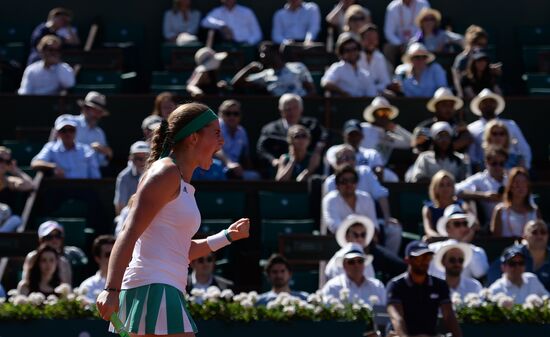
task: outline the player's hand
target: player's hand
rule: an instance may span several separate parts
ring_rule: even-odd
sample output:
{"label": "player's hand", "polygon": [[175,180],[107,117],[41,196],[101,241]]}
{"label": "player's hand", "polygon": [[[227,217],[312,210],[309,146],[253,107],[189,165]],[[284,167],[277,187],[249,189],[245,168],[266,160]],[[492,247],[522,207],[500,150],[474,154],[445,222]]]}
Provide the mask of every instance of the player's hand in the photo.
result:
{"label": "player's hand", "polygon": [[96,302],[97,308],[101,317],[105,320],[109,320],[111,316],[114,312],[118,312],[119,308],[119,292],[107,291],[103,290],[98,296]]}
{"label": "player's hand", "polygon": [[228,231],[232,241],[234,241],[247,238],[249,237],[249,233],[250,221],[248,218],[241,218],[228,227]]}

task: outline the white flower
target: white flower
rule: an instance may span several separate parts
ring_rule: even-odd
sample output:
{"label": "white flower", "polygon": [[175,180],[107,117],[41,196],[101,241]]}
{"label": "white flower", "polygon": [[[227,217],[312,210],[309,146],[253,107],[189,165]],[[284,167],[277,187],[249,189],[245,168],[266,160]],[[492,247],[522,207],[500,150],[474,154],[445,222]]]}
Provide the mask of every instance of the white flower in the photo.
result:
{"label": "white flower", "polygon": [[89,291],[89,288],[85,286],[83,286],[79,287],[80,296],[81,295],[87,295]]}
{"label": "white flower", "polygon": [[331,307],[332,306],[340,305],[342,303],[338,299],[334,297],[330,297],[328,301],[328,303]]}
{"label": "white flower", "polygon": [[91,304],[90,299],[87,297],[83,295],[79,295],[76,297],[76,301],[84,305],[86,305]]}
{"label": "white flower", "polygon": [[13,304],[16,305],[21,305],[29,303],[29,301],[27,297],[23,295],[16,295],[13,301]]}
{"label": "white flower", "polygon": [[220,297],[215,294],[206,293],[203,300],[211,302],[215,302],[219,301]]}
{"label": "white flower", "polygon": [[202,289],[197,288],[193,288],[191,291],[191,295],[197,297],[203,297],[205,295],[205,291]]}
{"label": "white flower", "polygon": [[240,293],[234,296],[233,300],[236,302],[241,302],[246,298],[248,298],[248,294],[243,292]]}
{"label": "white flower", "polygon": [[467,302],[466,303],[469,308],[473,308],[480,307],[482,305],[482,301],[478,298],[474,298]]}
{"label": "white flower", "polygon": [[6,300],[6,298],[4,297],[0,297],[0,304],[4,304]]}
{"label": "white flower", "polygon": [[453,292],[451,296],[451,301],[454,307],[458,307],[458,306],[462,305],[462,299],[460,293],[456,292]]}
{"label": "white flower", "polygon": [[358,304],[354,303],[352,306],[353,311],[359,311],[361,310],[361,306]]}
{"label": "white flower", "polygon": [[513,307],[514,303],[514,299],[511,297],[507,296],[503,294],[503,296],[500,296],[497,302],[497,305],[502,308],[510,309]]}
{"label": "white flower", "polygon": [[366,303],[361,306],[363,309],[369,310],[367,311],[372,311],[373,310],[372,306]]}
{"label": "white flower", "polygon": [[63,283],[54,289],[54,291],[55,293],[61,295],[61,297],[67,297],[71,292],[71,288],[69,284]]}
{"label": "white flower", "polygon": [[29,302],[36,306],[39,306],[43,304],[46,299],[45,295],[39,292],[32,292],[28,297]]}
{"label": "white flower", "polygon": [[73,293],[69,293],[67,296],[67,300],[69,301],[73,301],[75,300],[77,296]]}
{"label": "white flower", "polygon": [[232,299],[234,295],[233,291],[230,289],[226,289],[221,292],[220,297],[221,297],[228,301]]}
{"label": "white flower", "polygon": [[317,316],[318,315],[322,312],[323,308],[319,306],[318,306],[314,308],[314,312]]}
{"label": "white flower", "polygon": [[308,295],[307,302],[314,304],[318,304],[322,302],[322,297],[316,293]]}
{"label": "white flower", "polygon": [[478,301],[481,302],[481,300],[480,296],[476,293],[468,293],[464,298],[464,302],[468,303],[473,301],[476,302]]}
{"label": "white flower", "polygon": [[256,303],[258,299],[259,296],[257,292],[255,291],[251,291],[253,292],[248,293],[248,297],[247,297],[251,302]]}
{"label": "white flower", "polygon": [[332,312],[339,312],[345,310],[345,308],[343,304],[341,303],[339,303],[335,305],[331,308]]}
{"label": "white flower", "polygon": [[349,299],[350,293],[349,289],[345,288],[342,288],[339,293],[339,297],[342,302],[350,300]]}
{"label": "white flower", "polygon": [[289,316],[293,316],[295,314],[296,310],[294,306],[285,306],[283,309],[283,313],[284,313]]}
{"label": "white flower", "polygon": [[271,301],[267,303],[266,308],[269,310],[276,308],[279,304],[274,301]]}
{"label": "white flower", "polygon": [[314,311],[316,308],[317,307],[312,304],[308,304],[310,303],[306,304],[305,309],[309,311]]}
{"label": "white flower", "polygon": [[534,308],[538,308],[543,306],[544,303],[542,299],[536,294],[529,294],[525,300],[525,304],[529,304],[530,305]]}
{"label": "white flower", "polygon": [[16,289],[12,289],[10,290],[9,290],[7,294],[9,298],[10,297],[15,296],[19,294],[18,290]]}
{"label": "white flower", "polygon": [[[486,299],[490,299],[492,294],[491,290],[487,288],[483,288],[479,293],[478,297],[480,297]],[[467,302],[466,298],[465,297],[465,302]]]}
{"label": "white flower", "polygon": [[368,299],[371,305],[376,305],[380,303],[380,301],[379,297],[375,295],[370,295]]}
{"label": "white flower", "polygon": [[211,286],[207,288],[206,293],[208,295],[211,297],[220,297],[221,293],[220,289],[216,286]]}
{"label": "white flower", "polygon": [[289,306],[292,304],[292,298],[291,300],[290,296],[285,296],[287,297],[283,297],[280,302],[281,302],[281,305],[286,306],[284,307]]}
{"label": "white flower", "polygon": [[297,304],[298,306],[298,307],[302,308],[306,308],[308,304],[306,301],[300,299]]}
{"label": "white flower", "polygon": [[241,306],[245,308],[250,308],[254,306],[254,304],[250,299],[246,298],[247,299],[242,300],[240,303]]}

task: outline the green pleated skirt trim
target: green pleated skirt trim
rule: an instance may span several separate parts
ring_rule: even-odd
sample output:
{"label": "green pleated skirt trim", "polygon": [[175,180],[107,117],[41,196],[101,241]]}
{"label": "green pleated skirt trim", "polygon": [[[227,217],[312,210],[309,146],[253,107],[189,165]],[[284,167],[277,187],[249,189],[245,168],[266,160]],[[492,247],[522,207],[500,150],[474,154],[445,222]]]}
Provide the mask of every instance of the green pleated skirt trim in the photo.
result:
{"label": "green pleated skirt trim", "polygon": [[[197,327],[189,312],[188,306],[183,293],[175,287],[164,284],[152,284],[139,287],[122,290],[119,297],[120,307],[118,315],[128,332],[134,333],[139,335],[146,334],[164,335],[191,332],[197,333]],[[110,331],[114,332],[114,328],[111,326]]]}

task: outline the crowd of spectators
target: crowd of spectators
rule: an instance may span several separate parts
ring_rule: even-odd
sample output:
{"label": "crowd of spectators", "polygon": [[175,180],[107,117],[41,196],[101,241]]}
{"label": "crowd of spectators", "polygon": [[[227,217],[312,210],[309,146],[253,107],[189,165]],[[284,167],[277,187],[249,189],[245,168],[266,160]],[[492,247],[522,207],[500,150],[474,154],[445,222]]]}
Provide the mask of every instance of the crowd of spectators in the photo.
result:
{"label": "crowd of spectators", "polygon": [[[369,10],[351,1],[340,0],[325,20],[339,34],[335,41],[336,63],[328,64],[319,84],[327,94],[343,97],[375,97],[363,110],[363,120],[352,119],[337,127],[343,141],[335,141],[317,119],[304,116],[304,96],[316,95],[315,83],[305,63],[286,59],[286,46],[304,48],[317,42],[321,28],[321,13],[316,3],[290,0],[273,15],[271,41],[264,41],[254,11],[231,0],[226,0],[203,17],[188,0],[178,0],[164,15],[163,33],[166,41],[182,45],[198,40],[198,26],[216,31],[222,41],[259,46],[259,62],[253,62],[238,71],[229,82],[220,79],[220,65],[230,54],[203,47],[195,55],[196,66],[187,84],[186,92],[195,98],[251,87],[277,97],[280,117],[261,127],[259,139],[253,145],[243,124],[243,105],[236,99],[226,99],[216,108],[225,144],[215,155],[210,170],[198,169],[192,177],[197,180],[250,180],[299,181],[323,179],[320,232],[333,236],[341,248],[327,264],[321,291],[325,298],[338,297],[342,289],[368,303],[374,295],[382,306],[387,304],[396,331],[420,332],[408,322],[412,316],[430,327],[434,324],[410,310],[410,302],[426,304],[427,311],[441,309],[446,322],[456,323],[448,305],[451,292],[464,296],[488,286],[492,293],[505,292],[521,304],[528,294],[547,295],[550,289],[548,231],[531,191],[530,171],[532,163],[531,149],[519,126],[512,120],[498,117],[507,107],[498,81],[502,71],[485,50],[489,35],[480,26],[470,26],[464,37],[441,26],[442,14],[425,0],[393,0],[387,7],[383,31],[386,43],[381,53],[379,31]],[[104,131],[97,125],[109,112],[106,96],[92,90],[79,103],[80,115],[60,115],[54,122],[50,140],[33,159],[30,166],[60,179],[101,178],[114,155]],[[33,33],[33,49],[18,92],[22,95],[56,94],[75,85],[75,71],[61,59],[61,48],[80,44],[68,10],[55,9]],[[87,257],[79,248],[64,246],[64,227],[53,221],[46,221],[38,229],[40,246],[27,256],[18,289],[22,293],[37,291],[49,294],[62,283],[73,286],[71,268]],[[115,235],[122,228],[150,152],[150,139],[178,104],[175,93],[163,92],[156,97],[152,113],[141,122],[142,139],[133,139],[126,168],[117,175],[113,205],[117,214]],[[423,242],[415,242],[402,253],[402,220],[393,217],[385,184],[400,181],[429,184],[429,199],[421,209]],[[16,231],[21,221],[9,211],[13,192],[33,190],[32,179],[19,169],[8,148],[0,147],[0,232]],[[293,266],[281,256],[271,256],[264,269],[272,289],[259,297],[265,305],[283,291],[304,299],[308,295],[290,287]],[[426,108],[434,117],[419,122],[414,130],[408,130],[394,121],[402,112],[390,102],[396,96],[429,98]],[[205,289],[213,285],[225,290],[235,284],[214,274],[216,256],[212,254],[192,262],[188,290]],[[98,236],[91,254],[100,269],[82,284],[93,292],[102,287],[114,236]],[[484,248],[473,243],[477,239],[502,237],[518,239],[497,261],[489,261]],[[407,150],[414,158],[403,176],[389,167],[393,149]],[[449,78],[435,55],[443,53],[457,53]],[[414,287],[438,293],[438,302],[416,297],[409,292]],[[464,105],[479,119],[467,125]]]}

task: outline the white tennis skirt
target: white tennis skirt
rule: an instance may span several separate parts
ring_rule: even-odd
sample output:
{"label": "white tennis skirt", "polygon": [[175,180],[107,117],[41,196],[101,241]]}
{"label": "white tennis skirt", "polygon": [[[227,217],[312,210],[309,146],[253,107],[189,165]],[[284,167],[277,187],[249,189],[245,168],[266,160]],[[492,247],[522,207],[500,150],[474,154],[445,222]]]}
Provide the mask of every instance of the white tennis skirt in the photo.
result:
{"label": "white tennis skirt", "polygon": [[[175,287],[164,284],[151,284],[134,288],[122,290],[119,297],[120,307],[118,315],[125,328],[128,332],[140,335],[148,334],[163,335],[191,332],[197,333],[197,327],[191,316],[183,293]],[[111,323],[108,331],[116,332]]]}

